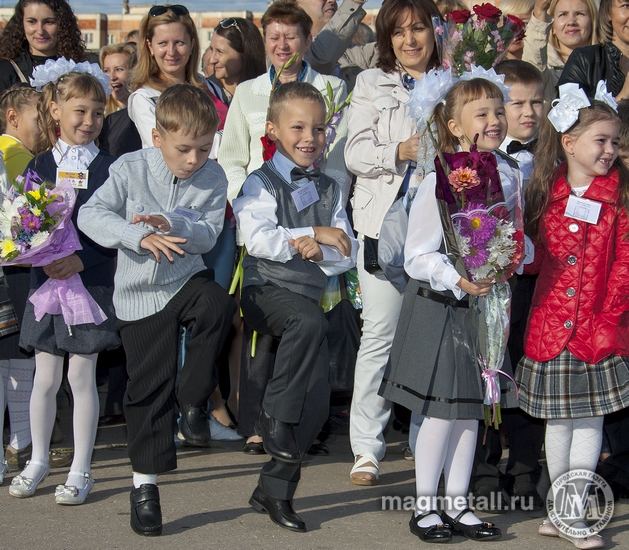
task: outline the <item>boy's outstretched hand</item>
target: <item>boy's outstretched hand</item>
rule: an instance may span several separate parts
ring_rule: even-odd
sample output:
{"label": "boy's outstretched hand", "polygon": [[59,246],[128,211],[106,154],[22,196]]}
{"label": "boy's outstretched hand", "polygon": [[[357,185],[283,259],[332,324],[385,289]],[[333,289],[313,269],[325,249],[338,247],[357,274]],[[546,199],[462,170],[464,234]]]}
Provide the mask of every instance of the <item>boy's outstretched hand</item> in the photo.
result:
{"label": "boy's outstretched hand", "polygon": [[351,242],[349,237],[342,229],[324,226],[313,227],[315,235],[314,240],[321,244],[332,246],[336,247],[344,256],[348,257],[351,253]]}
{"label": "boy's outstretched hand", "polygon": [[294,247],[304,260],[311,260],[315,262],[319,262],[323,260],[323,252],[317,241],[311,237],[307,236],[304,236],[297,239],[290,239],[289,244]]}
{"label": "boy's outstretched hand", "polygon": [[161,261],[161,254],[164,254],[168,260],[172,263],[174,259],[172,252],[179,254],[180,256],[184,256],[185,252],[176,243],[185,243],[187,239],[180,237],[171,236],[154,233],[142,239],[140,247],[149,251],[154,254],[155,258],[158,263]]}
{"label": "boy's outstretched hand", "polygon": [[158,215],[141,215],[135,214],[131,223],[135,224],[143,222],[162,231],[166,232],[170,230],[170,225],[168,221],[164,216]]}

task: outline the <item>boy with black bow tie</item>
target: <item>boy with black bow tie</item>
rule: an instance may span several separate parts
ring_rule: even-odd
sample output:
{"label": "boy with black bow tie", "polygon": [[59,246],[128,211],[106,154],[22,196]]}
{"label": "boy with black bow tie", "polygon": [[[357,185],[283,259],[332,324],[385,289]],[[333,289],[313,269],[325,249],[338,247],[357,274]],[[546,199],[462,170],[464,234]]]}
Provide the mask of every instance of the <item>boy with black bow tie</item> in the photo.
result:
{"label": "boy with black bow tie", "polygon": [[306,525],[293,510],[292,499],[298,483],[302,457],[311,445],[328,416],[329,397],[327,344],[325,338],[327,322],[318,303],[329,276],[343,273],[355,265],[357,245],[343,206],[340,190],[336,182],[312,167],[326,146],[326,107],[322,94],[311,85],[300,81],[282,84],[271,96],[266,130],[277,149],[275,155],[245,180],[241,194],[232,204],[247,250],[245,258],[241,307],[245,320],[254,331],[280,338],[272,377],[267,386],[256,431],[263,439],[264,450],[273,458],[263,468],[250,503],[257,511],[267,513],[276,524],[294,531],[306,531]]}

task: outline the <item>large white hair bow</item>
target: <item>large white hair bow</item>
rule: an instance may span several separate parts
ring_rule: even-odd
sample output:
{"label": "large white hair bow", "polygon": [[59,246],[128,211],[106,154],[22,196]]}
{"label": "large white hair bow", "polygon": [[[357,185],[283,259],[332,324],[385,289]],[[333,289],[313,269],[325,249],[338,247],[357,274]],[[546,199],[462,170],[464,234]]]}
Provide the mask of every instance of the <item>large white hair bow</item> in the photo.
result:
{"label": "large white hair bow", "polygon": [[492,67],[488,70],[480,66],[480,67],[473,65],[472,66],[471,70],[465,72],[460,76],[459,80],[470,80],[480,78],[491,81],[498,86],[503,94],[505,103],[511,101],[509,94],[511,92],[511,88],[505,84],[505,75],[499,75]]}
{"label": "large white hair bow", "polygon": [[[555,99],[552,103],[553,107],[548,114],[548,118],[558,132],[564,132],[574,125],[578,118],[580,109],[590,107],[591,103],[584,91],[577,83],[565,83],[559,87],[559,99]],[[595,99],[604,102],[615,110],[617,110],[617,103],[611,93],[607,92],[606,81],[600,80],[597,85]]]}
{"label": "large white hair bow", "polygon": [[427,124],[433,113],[435,106],[444,100],[446,95],[452,86],[454,82],[451,69],[444,70],[440,69],[434,69],[427,72],[424,77],[416,81],[415,86],[410,95],[410,99],[405,103],[409,108],[410,114],[416,121],[418,131]]}
{"label": "large white hair bow", "polygon": [[90,74],[102,85],[107,95],[111,94],[110,82],[110,78],[104,74],[98,64],[86,62],[77,63],[72,60],[67,60],[64,56],[56,60],[48,59],[44,65],[36,66],[33,71],[33,75],[30,79],[31,84],[39,93],[44,86],[51,82],[56,82],[64,75],[73,72]]}

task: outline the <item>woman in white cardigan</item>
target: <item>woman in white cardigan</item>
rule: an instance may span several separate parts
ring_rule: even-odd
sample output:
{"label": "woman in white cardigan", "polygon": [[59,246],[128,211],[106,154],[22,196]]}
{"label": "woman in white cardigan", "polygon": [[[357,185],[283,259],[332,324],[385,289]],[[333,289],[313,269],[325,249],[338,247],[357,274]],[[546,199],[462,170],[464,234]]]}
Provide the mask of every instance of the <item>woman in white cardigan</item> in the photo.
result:
{"label": "woman in white cardigan", "polygon": [[390,416],[390,404],[377,394],[389,355],[403,297],[384,276],[368,273],[364,265],[364,237],[378,239],[385,214],[412,176],[414,163],[417,157],[418,137],[406,103],[415,80],[420,79],[426,71],[438,66],[431,17],[440,13],[432,0],[387,0],[377,16],[376,25],[380,55],[379,68],[367,70],[358,75],[348,113],[348,134],[345,156],[348,169],[357,176],[352,202],[354,227],[359,234],[358,272],[363,301],[363,332],[357,358],[350,418],[350,439],[355,460],[349,479],[356,485],[375,485],[379,479],[379,462],[384,456],[386,449],[383,432]]}
{"label": "woman in white cardigan", "polygon": [[573,50],[580,47],[597,44],[596,23],[598,12],[598,3],[591,0],[536,0],[532,16],[527,25],[522,60],[531,63],[541,70],[544,76],[544,98],[548,103],[557,97],[556,87],[566,62]]}
{"label": "woman in white cardigan", "polygon": [[[260,140],[265,134],[265,126],[273,77],[276,73],[294,54],[298,54],[296,61],[281,72],[279,83],[301,80],[312,84],[327,97],[328,82],[332,87],[335,104],[341,105],[347,97],[345,83],[336,77],[321,75],[302,60],[312,41],[311,29],[312,21],[306,12],[293,3],[280,0],[271,4],[261,21],[263,29],[266,52],[271,64],[270,71],[256,78],[242,83],[237,86],[227,117],[218,158],[228,177],[228,192],[227,197],[230,202],[237,196],[247,176],[263,164],[263,148]],[[346,116],[342,116],[337,129],[336,137],[319,166],[325,174],[335,179],[341,187],[344,203],[347,201],[351,180],[346,170],[343,155],[347,130]]]}

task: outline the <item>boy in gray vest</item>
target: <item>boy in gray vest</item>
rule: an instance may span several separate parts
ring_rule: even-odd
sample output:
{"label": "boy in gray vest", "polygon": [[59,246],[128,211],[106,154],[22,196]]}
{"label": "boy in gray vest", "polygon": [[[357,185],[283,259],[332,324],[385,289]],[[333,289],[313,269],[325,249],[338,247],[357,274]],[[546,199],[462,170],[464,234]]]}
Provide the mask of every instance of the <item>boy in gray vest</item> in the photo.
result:
{"label": "boy in gray vest", "polygon": [[232,205],[248,252],[243,264],[244,274],[241,308],[246,322],[255,331],[280,338],[272,377],[267,386],[256,431],[263,439],[264,450],[273,458],[262,469],[258,485],[249,502],[258,512],[266,512],[276,524],[294,531],[306,531],[306,525],[293,510],[292,501],[299,477],[301,460],[327,418],[329,399],[327,344],[325,338],[327,322],[318,303],[329,276],[343,273],[355,265],[357,244],[341,201],[341,195],[337,182],[312,167],[325,148],[326,106],[321,93],[309,83],[293,82],[281,85],[271,96],[266,130],[277,149],[273,158],[251,174],[244,183],[241,194]]}
{"label": "boy in gray vest", "polygon": [[177,396],[182,414],[181,428],[187,440],[203,445],[209,440],[208,422],[205,404],[216,383],[213,365],[229,331],[237,305],[214,280],[200,256],[214,247],[221,230],[225,212],[227,183],[224,172],[216,162],[208,159],[219,119],[212,101],[203,90],[186,84],[172,86],[162,93],[156,105],[156,126],[153,130],[153,147],[124,155],[110,167],[109,178],[80,210],[78,220],[81,230],[102,246],[119,249],[113,300],[127,360],[128,382],[124,400],[124,410],[127,423],[129,457],[133,468],[133,488],[130,496],[132,529],[140,535],[154,536],[161,534],[163,522],[156,475],[176,468],[175,427],[175,386],[180,324],[190,333]]}

